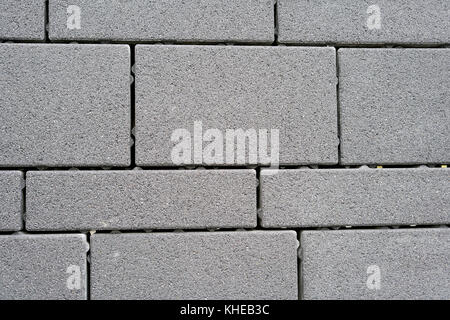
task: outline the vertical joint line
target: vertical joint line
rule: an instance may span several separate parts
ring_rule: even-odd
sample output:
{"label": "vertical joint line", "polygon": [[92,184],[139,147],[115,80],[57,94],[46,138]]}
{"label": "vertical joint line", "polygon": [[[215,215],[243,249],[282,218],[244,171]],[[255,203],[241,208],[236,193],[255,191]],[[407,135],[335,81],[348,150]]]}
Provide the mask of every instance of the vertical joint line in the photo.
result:
{"label": "vertical joint line", "polygon": [[257,223],[257,227],[258,229],[262,227],[261,222],[261,215],[260,217],[261,209],[261,178],[260,180],[261,172],[261,167],[257,167],[256,170],[257,187],[256,191],[256,195]]}
{"label": "vertical joint line", "polygon": [[46,0],[45,3],[45,8],[44,23],[45,41],[46,42],[50,42],[49,39],[49,4],[49,0]]}
{"label": "vertical joint line", "polygon": [[26,188],[26,171],[22,171],[23,176],[22,179],[23,186],[22,191],[22,199],[21,208],[22,230],[26,230]]}
{"label": "vertical joint line", "polygon": [[90,242],[91,233],[87,231],[86,235],[86,239],[88,244],[88,250],[86,253],[86,298],[87,300],[91,300],[91,240]]}
{"label": "vertical joint line", "polygon": [[133,80],[130,86],[130,114],[131,118],[130,121],[131,127],[130,138],[132,143],[130,153],[131,151],[131,166],[133,169],[136,165],[135,158],[135,146],[136,142],[135,133],[135,100],[136,102],[135,95],[135,85],[136,81],[135,68],[135,45],[130,45],[130,55],[131,59],[130,74]]}
{"label": "vertical joint line", "polygon": [[303,281],[302,266],[303,254],[299,255],[299,253],[303,253],[301,240],[301,234],[302,230],[298,230],[297,233],[297,238],[299,246],[298,246],[296,254],[297,260],[297,274],[298,294],[298,300],[303,300],[303,291],[304,293],[303,286]]}
{"label": "vertical joint line", "polygon": [[279,31],[278,22],[278,5],[277,0],[274,0],[274,40],[273,44],[274,46],[278,45],[278,29]]}
{"label": "vertical joint line", "polygon": [[342,146],[341,133],[341,129],[340,108],[340,94],[339,90],[340,86],[340,82],[339,73],[340,75],[339,65],[338,52],[339,48],[335,46],[336,52],[336,78],[337,82],[336,85],[336,93],[337,113],[337,128],[338,148],[338,165],[342,164],[341,163],[341,150]]}

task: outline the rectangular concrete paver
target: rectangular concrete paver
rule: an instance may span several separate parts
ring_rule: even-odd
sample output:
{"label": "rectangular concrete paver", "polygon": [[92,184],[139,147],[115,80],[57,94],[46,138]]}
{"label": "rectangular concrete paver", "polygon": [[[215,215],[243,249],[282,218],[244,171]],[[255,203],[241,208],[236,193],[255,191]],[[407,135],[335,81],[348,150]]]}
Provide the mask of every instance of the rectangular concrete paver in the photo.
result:
{"label": "rectangular concrete paver", "polygon": [[255,231],[249,232],[170,233],[136,234],[94,234],[91,239],[91,299],[251,299],[297,299],[297,251],[298,241],[294,231]]}
{"label": "rectangular concrete paver", "polygon": [[417,164],[450,163],[450,131],[449,127],[450,101],[448,90],[450,86],[450,49],[340,49],[338,53],[339,73],[339,92],[341,143],[341,164],[347,165],[360,164]]}
{"label": "rectangular concrete paver", "polygon": [[256,198],[257,183],[255,170],[159,170],[135,170],[131,171],[27,171],[27,212],[26,229],[32,231],[79,230],[184,229],[229,228],[255,228],[257,223]]}
{"label": "rectangular concrete paver", "polygon": [[450,40],[450,5],[448,0],[379,0],[375,1],[371,0],[278,0],[279,43],[317,44],[364,45],[371,44],[384,45],[382,44],[425,45],[448,44]]}
{"label": "rectangular concrete paver", "polygon": [[0,136],[0,166],[11,167],[47,166],[52,167],[75,166],[129,166],[130,159],[130,48],[124,45],[98,45],[18,44],[0,44]]}
{"label": "rectangular concrete paver", "polygon": [[12,40],[41,41],[45,39],[45,0],[2,0],[0,3],[0,40]]}
{"label": "rectangular concrete paver", "polygon": [[301,233],[302,263],[301,271],[303,299],[438,299],[446,300],[450,299],[450,274],[448,268],[450,261],[450,229],[371,230],[317,231],[306,231]]}
{"label": "rectangular concrete paver", "polygon": [[[182,46],[138,45],[136,49],[136,163],[145,166],[166,165],[171,166],[179,164],[174,160],[173,153],[178,154],[178,149],[183,149],[183,164],[226,165],[265,164],[276,161],[265,161],[264,155],[279,154],[279,162],[283,164],[304,164],[309,163],[336,164],[338,160],[337,145],[336,57],[334,48],[313,48],[222,46]],[[246,148],[245,160],[227,158],[228,150],[239,152],[233,145],[226,143],[240,140],[227,139],[227,131],[240,129],[252,138],[234,145]],[[272,139],[278,131],[278,139]],[[200,157],[197,152],[195,148],[200,148]],[[279,147],[275,148],[275,142],[279,142]],[[248,155],[257,156],[249,159]]]}
{"label": "rectangular concrete paver", "polygon": [[51,40],[88,40],[139,41],[211,42],[238,42],[271,43],[274,39],[274,5],[273,0],[235,0],[231,1],[213,0],[198,0],[194,1],[174,0],[167,1],[129,0],[50,0],[49,5],[50,28],[49,33]]}
{"label": "rectangular concrete paver", "polygon": [[0,171],[0,231],[18,231],[22,229],[23,221],[22,217],[23,211],[23,201],[22,190],[25,185],[23,178],[23,173],[19,171]]}
{"label": "rectangular concrete paver", "polygon": [[261,194],[261,222],[263,227],[275,228],[280,227],[306,227],[412,225],[429,225],[450,224],[450,170],[441,168],[381,169],[303,169],[297,170],[293,169],[276,171],[262,169],[260,186]]}
{"label": "rectangular concrete paver", "polygon": [[82,300],[87,299],[87,291],[86,254],[88,247],[85,235],[0,235],[0,300],[26,300],[30,299],[45,300]]}

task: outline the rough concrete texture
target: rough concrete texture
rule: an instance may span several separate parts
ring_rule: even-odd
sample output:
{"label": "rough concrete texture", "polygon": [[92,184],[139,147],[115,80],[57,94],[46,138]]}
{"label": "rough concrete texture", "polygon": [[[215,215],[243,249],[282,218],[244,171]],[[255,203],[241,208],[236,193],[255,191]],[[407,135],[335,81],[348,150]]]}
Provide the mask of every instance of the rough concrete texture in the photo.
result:
{"label": "rough concrete texture", "polygon": [[19,171],[0,171],[0,231],[17,231],[21,230],[23,224],[22,219],[23,203],[22,190],[25,185],[23,178],[23,173]]}
{"label": "rough concrete texture", "polygon": [[0,300],[22,300],[26,299],[49,300],[83,300],[87,298],[86,261],[86,254],[88,247],[85,234],[71,235],[22,235],[0,236]]}
{"label": "rough concrete texture", "polygon": [[303,291],[303,298],[308,299],[441,299],[446,300],[450,299],[450,274],[448,269],[450,262],[450,229],[371,230],[317,231],[305,231],[301,233],[302,262],[301,267],[301,276]]}
{"label": "rough concrete texture", "polygon": [[91,299],[257,299],[297,299],[297,254],[298,242],[295,231],[252,231],[247,232],[123,234],[94,234],[91,239]]}
{"label": "rough concrete texture", "polygon": [[2,0],[0,3],[0,40],[45,40],[45,0]]}
{"label": "rough concrete texture", "polygon": [[413,164],[450,163],[450,133],[449,126],[450,98],[448,91],[450,84],[450,50],[446,49],[340,49],[338,53],[339,73],[339,92],[341,139],[341,163],[345,165],[350,164]]}
{"label": "rough concrete texture", "polygon": [[371,0],[278,0],[278,12],[279,34],[278,39],[280,43],[341,44],[351,44],[355,45],[370,44],[411,44],[420,45],[443,44],[450,42],[450,5],[448,0],[379,0],[375,1]]}
{"label": "rough concrete texture", "polygon": [[438,168],[412,169],[323,169],[281,170],[274,174],[266,175],[274,171],[263,170],[261,174],[261,218],[262,226],[271,228],[282,227],[358,226],[407,225],[429,225],[450,224],[450,170]]}
{"label": "rough concrete texture", "polygon": [[252,228],[257,226],[256,191],[257,183],[255,170],[191,170],[187,171],[173,170],[151,171],[135,170],[133,171],[31,171],[27,172],[27,213],[26,228],[31,231],[72,230],[94,230],[171,229],[244,228]]}
{"label": "rough concrete texture", "polygon": [[[271,43],[274,39],[274,5],[273,0],[235,0],[231,1],[213,0],[206,0],[186,1],[182,0],[160,1],[136,0],[112,0],[108,1],[98,0],[50,0],[50,29],[49,34],[51,40],[104,40],[127,41],[150,41],[205,42],[211,41],[236,42],[258,42]],[[70,16],[67,12],[69,5],[76,6],[80,9],[80,29],[71,29],[67,27],[67,21]]]}
{"label": "rough concrete texture", "polygon": [[[192,146],[194,142],[194,122],[201,122],[203,130],[218,129],[223,136],[223,145],[225,151],[227,129],[257,130],[267,130],[269,139],[275,128],[279,130],[279,161],[284,164],[305,164],[309,163],[334,164],[338,162],[338,153],[336,91],[335,48],[310,48],[264,47],[139,45],[136,48],[136,161],[138,165],[174,165],[171,158],[171,150],[177,143],[170,141],[175,129],[187,129],[190,133]],[[228,165],[253,163],[247,159],[231,163],[223,156],[224,161],[215,163]],[[205,139],[203,147],[209,146]]]}
{"label": "rough concrete texture", "polygon": [[0,118],[0,166],[129,166],[130,160],[130,48],[124,45],[71,45],[43,44],[0,44],[0,53]]}

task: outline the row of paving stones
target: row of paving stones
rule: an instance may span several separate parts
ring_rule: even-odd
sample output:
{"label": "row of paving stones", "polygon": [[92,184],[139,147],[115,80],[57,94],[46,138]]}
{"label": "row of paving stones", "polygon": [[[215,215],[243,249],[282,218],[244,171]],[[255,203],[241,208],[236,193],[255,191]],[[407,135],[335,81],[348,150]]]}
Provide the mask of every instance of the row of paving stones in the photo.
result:
{"label": "row of paving stones", "polygon": [[[296,231],[259,231],[123,234],[95,234],[90,237],[90,299],[332,299],[450,299],[450,277],[448,270],[450,259],[450,229],[430,229],[380,230],[308,231],[300,232],[300,249]],[[74,235],[18,235],[0,236],[0,299],[88,299],[87,251],[89,247],[85,234]]]}
{"label": "row of paving stones", "polygon": [[61,231],[179,229],[255,228],[259,219],[263,228],[295,228],[363,226],[434,225],[450,225],[450,170],[440,168],[380,169],[361,168],[357,169],[317,169],[262,170],[259,185],[259,210],[257,203],[258,182],[255,169],[232,170],[133,170],[111,171],[27,171],[26,176],[26,193],[22,192],[25,185],[22,171],[0,171],[0,230],[5,231]]}
{"label": "row of paving stones", "polygon": [[448,44],[450,40],[449,3],[445,0],[379,0],[375,2],[367,0],[356,1],[348,0],[236,0],[232,1],[212,0],[186,1],[181,0],[163,1],[131,0],[48,0],[48,11],[45,0],[23,0],[19,2],[12,0],[4,0],[0,5],[0,39],[29,40],[44,40],[46,35],[46,19],[48,19],[48,35],[50,40],[125,41],[226,42],[261,43],[271,43],[277,39],[279,43],[292,44],[313,44],[328,43],[357,45],[390,43],[423,45]]}
{"label": "row of paving stones", "polygon": [[[317,164],[325,165],[404,164],[444,164],[450,162],[450,139],[448,123],[450,75],[450,49],[341,49],[337,51],[331,47],[277,47],[166,45],[137,45],[135,52],[135,65],[132,69],[130,47],[126,45],[72,44],[0,44],[0,135],[0,167],[128,167],[134,155],[137,166],[281,164],[290,165]],[[135,76],[135,88],[130,85],[131,69]]]}

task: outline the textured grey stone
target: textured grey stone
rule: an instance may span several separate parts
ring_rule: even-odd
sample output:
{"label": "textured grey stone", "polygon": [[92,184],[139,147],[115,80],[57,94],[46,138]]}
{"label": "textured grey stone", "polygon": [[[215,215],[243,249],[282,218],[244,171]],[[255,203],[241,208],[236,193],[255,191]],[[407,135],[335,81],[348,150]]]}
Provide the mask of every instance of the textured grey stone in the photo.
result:
{"label": "textured grey stone", "polygon": [[393,225],[427,225],[450,224],[450,170],[446,169],[419,168],[421,169],[322,169],[280,170],[276,174],[266,175],[271,170],[263,170],[261,174],[261,184],[262,226],[267,227],[309,227],[332,226],[370,226]]}
{"label": "textured grey stone", "polygon": [[297,254],[298,242],[294,231],[251,231],[247,232],[172,233],[136,234],[96,234],[91,237],[91,299],[273,299],[297,299]]}
{"label": "textured grey stone", "polygon": [[[314,231],[302,231],[300,241],[302,252],[301,274],[303,291],[303,298],[308,299],[441,299],[446,300],[450,299],[450,274],[448,269],[450,264],[450,229],[372,230]],[[376,274],[377,267],[379,271],[379,289],[373,286],[373,279]]]}
{"label": "textured grey stone", "polygon": [[201,121],[204,133],[207,129],[218,128],[224,136],[227,129],[265,129],[272,133],[274,129],[279,129],[280,159],[281,164],[305,164],[309,163],[334,164],[338,161],[337,146],[336,65],[334,48],[203,46],[137,45],[136,50],[136,161],[138,165],[174,165],[171,159],[171,151],[176,143],[171,142],[171,136],[175,129],[183,128],[193,133],[194,121]]}
{"label": "textured grey stone", "polygon": [[[83,300],[87,298],[86,262],[86,254],[88,247],[85,235],[18,235],[0,236],[0,300],[21,300],[25,299],[42,300],[53,299],[62,300]],[[78,288],[74,279],[80,279]]]}
{"label": "textured grey stone", "polygon": [[[235,0],[231,1],[213,0],[198,0],[194,1],[174,0],[155,1],[141,0],[112,0],[108,1],[98,0],[50,0],[50,26],[49,35],[52,40],[104,40],[127,41],[198,41],[264,42],[268,43],[274,41],[274,7],[273,0]],[[69,5],[77,5],[81,11],[81,22],[80,29],[70,30],[67,26],[67,9]]]}
{"label": "textured grey stone", "polygon": [[199,229],[220,227],[227,228],[253,228],[257,225],[256,200],[256,172],[252,170],[166,170],[158,171],[135,170],[131,171],[27,171],[27,213],[26,228],[33,231],[52,230],[78,230],[185,229]]}
{"label": "textured grey stone", "polygon": [[339,63],[339,91],[341,134],[341,164],[405,164],[450,163],[450,132],[449,128],[450,106],[450,96],[447,91],[450,86],[450,50],[446,49],[340,49],[338,53]]}
{"label": "textured grey stone", "polygon": [[45,0],[2,0],[0,3],[0,39],[7,40],[45,40]]}
{"label": "textured grey stone", "polygon": [[0,44],[0,137],[0,166],[101,166],[126,166],[130,164],[130,56],[129,47],[124,45],[90,45],[4,44]]}
{"label": "textured grey stone", "polygon": [[[325,43],[348,44],[381,44],[385,43],[427,45],[445,43],[450,43],[450,6],[448,0],[379,0],[375,1],[371,0],[278,0],[279,43],[307,43],[316,44]],[[381,21],[380,28],[369,28],[368,19],[375,16],[369,7],[377,4],[380,11]]]}
{"label": "textured grey stone", "polygon": [[22,215],[23,207],[22,190],[24,186],[23,173],[19,171],[0,171],[0,231],[18,231],[22,229]]}

